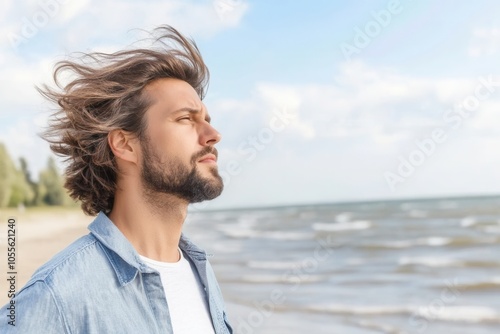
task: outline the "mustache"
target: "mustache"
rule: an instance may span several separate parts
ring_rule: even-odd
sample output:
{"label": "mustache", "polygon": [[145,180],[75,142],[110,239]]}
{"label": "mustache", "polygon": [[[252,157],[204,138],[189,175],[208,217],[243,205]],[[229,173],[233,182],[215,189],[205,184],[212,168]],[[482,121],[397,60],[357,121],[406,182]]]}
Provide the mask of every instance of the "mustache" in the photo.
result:
{"label": "mustache", "polygon": [[208,154],[213,154],[217,157],[216,158],[218,157],[218,152],[216,148],[215,147],[207,146],[199,152],[193,155],[191,161],[194,165],[195,164],[197,160]]}

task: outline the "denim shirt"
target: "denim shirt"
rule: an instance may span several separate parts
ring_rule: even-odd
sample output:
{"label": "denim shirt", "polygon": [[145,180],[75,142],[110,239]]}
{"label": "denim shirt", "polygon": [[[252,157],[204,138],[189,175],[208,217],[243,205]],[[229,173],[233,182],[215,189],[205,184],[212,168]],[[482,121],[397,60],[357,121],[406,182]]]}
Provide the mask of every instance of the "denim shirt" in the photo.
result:
{"label": "denim shirt", "polygon": [[[29,281],[15,296],[15,327],[8,324],[10,312],[7,308],[11,303],[6,304],[0,311],[0,333],[46,334],[53,333],[134,333],[149,333],[160,334],[173,333],[167,302],[159,274],[143,262],[131,244],[102,211],[89,226],[90,233],[76,241],[36,271]],[[216,334],[231,334],[232,330],[227,321],[222,295],[212,269],[204,252],[182,235],[178,246],[184,251],[187,259],[193,263],[205,292],[214,329]]]}

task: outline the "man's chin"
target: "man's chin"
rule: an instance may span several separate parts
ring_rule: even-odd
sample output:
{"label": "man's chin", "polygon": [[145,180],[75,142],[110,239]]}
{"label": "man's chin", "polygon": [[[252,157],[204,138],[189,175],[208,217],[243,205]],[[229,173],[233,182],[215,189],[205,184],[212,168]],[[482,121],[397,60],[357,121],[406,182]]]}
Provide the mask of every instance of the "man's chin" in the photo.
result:
{"label": "man's chin", "polygon": [[214,199],[221,195],[224,187],[223,180],[216,170],[207,177],[202,177],[199,175],[200,179],[203,180],[203,186],[199,183],[199,187],[195,193],[191,194],[191,198],[188,199],[190,203],[197,203],[205,201]]}
{"label": "man's chin", "polygon": [[207,191],[205,191],[206,199],[204,200],[212,200],[218,197],[222,194],[224,187],[222,180],[219,176],[217,179],[212,181],[210,185],[210,189],[207,189]]}
{"label": "man's chin", "polygon": [[208,194],[204,194],[204,196],[197,196],[189,199],[189,203],[191,204],[203,202],[212,200],[218,197],[222,192],[222,188],[219,192],[215,193]]}

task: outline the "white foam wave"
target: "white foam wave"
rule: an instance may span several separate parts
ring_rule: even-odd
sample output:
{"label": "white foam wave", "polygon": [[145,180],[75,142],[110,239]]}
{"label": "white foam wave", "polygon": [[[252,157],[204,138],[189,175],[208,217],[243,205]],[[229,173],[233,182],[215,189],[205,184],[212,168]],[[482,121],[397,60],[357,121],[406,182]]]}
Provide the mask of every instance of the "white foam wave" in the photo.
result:
{"label": "white foam wave", "polygon": [[415,241],[409,240],[400,240],[396,241],[392,241],[381,244],[380,246],[384,247],[393,248],[409,248],[418,245]]}
{"label": "white foam wave", "polygon": [[455,259],[439,257],[403,257],[398,260],[399,265],[420,265],[430,267],[449,267],[464,266],[463,262]]}
{"label": "white foam wave", "polygon": [[248,261],[247,266],[251,268],[266,269],[292,269],[298,267],[300,267],[301,264],[297,262],[277,261]]}
{"label": "white foam wave", "polygon": [[237,219],[237,223],[235,225],[239,227],[252,227],[256,225],[257,223],[257,217],[251,217],[253,216],[247,217],[249,216],[245,216]]}
{"label": "white foam wave", "polygon": [[333,304],[331,305],[309,305],[304,308],[310,311],[315,311],[332,313],[339,314],[369,315],[390,315],[410,313],[411,308],[406,306],[391,306],[381,305],[367,306],[347,305]]}
{"label": "white foam wave", "polygon": [[464,218],[461,221],[461,226],[464,227],[468,227],[473,226],[479,223],[477,218],[472,216],[469,216]]}
{"label": "white foam wave", "polygon": [[500,313],[493,308],[480,306],[448,306],[434,307],[429,306],[425,307],[421,307],[413,313],[427,319],[437,320],[458,322],[477,323],[487,321],[496,322],[500,322]]}
{"label": "white foam wave", "polygon": [[305,283],[314,283],[324,281],[328,277],[321,275],[299,275],[289,274],[291,275],[283,274],[279,275],[263,274],[261,275],[253,274],[251,275],[244,275],[240,278],[243,282],[254,283],[288,283],[292,284]]}
{"label": "white foam wave", "polygon": [[310,240],[314,238],[314,233],[307,231],[268,231],[256,230],[220,224],[221,225],[216,225],[216,228],[221,231],[227,236],[231,238],[235,238],[239,239],[244,238],[259,238],[279,240]]}
{"label": "white foam wave", "polygon": [[352,266],[356,266],[363,265],[367,263],[366,259],[360,258],[350,258],[345,261],[346,266],[347,265]]}
{"label": "white foam wave", "polygon": [[458,306],[440,305],[440,307],[407,305],[375,305],[371,306],[343,305],[335,304],[337,305],[310,305],[305,307],[310,311],[324,312],[337,314],[356,315],[366,315],[370,316],[383,315],[401,315],[416,316],[428,319],[437,320],[459,322],[469,323],[490,322],[500,323],[500,312],[490,307],[476,306]]}
{"label": "white foam wave", "polygon": [[211,243],[210,246],[211,251],[213,251],[217,253],[238,253],[242,251],[243,249],[243,245],[239,244],[230,244],[229,242],[219,243],[214,242],[216,243]]}
{"label": "white foam wave", "polygon": [[413,209],[409,212],[409,216],[415,218],[424,218],[428,216],[428,214],[427,212],[422,210]]}
{"label": "white foam wave", "polygon": [[460,223],[462,227],[472,227],[479,228],[484,231],[488,233],[499,234],[500,232],[500,220],[489,220],[481,219],[478,217],[474,217],[470,216],[462,219]]}
{"label": "white foam wave", "polygon": [[371,228],[373,225],[371,221],[363,220],[346,222],[332,223],[323,223],[319,222],[312,225],[312,228],[317,231],[332,231],[337,232],[357,230],[362,230]]}
{"label": "white foam wave", "polygon": [[452,241],[452,239],[451,238],[443,237],[426,237],[428,238],[418,239],[418,242],[420,242],[425,245],[437,247],[446,245],[451,243]]}
{"label": "white foam wave", "polygon": [[500,227],[494,226],[488,226],[484,228],[483,231],[487,233],[498,234],[500,234]]}
{"label": "white foam wave", "polygon": [[216,225],[217,229],[221,231],[227,236],[233,238],[252,238],[258,236],[258,232],[254,230],[239,228],[233,226],[221,225]]}
{"label": "white foam wave", "polygon": [[343,212],[339,214],[335,217],[335,220],[340,223],[345,223],[351,220],[352,216],[352,213],[350,212]]}
{"label": "white foam wave", "polygon": [[425,246],[438,247],[448,245],[453,241],[451,238],[435,236],[430,236],[432,237],[420,238],[412,240],[402,240],[386,242],[382,246],[390,248],[408,248],[416,246]]}
{"label": "white foam wave", "polygon": [[259,275],[253,274],[255,275],[245,275],[241,277],[241,280],[245,282],[254,283],[285,283],[286,281],[285,277],[282,275],[273,275],[267,274]]}
{"label": "white foam wave", "polygon": [[259,237],[264,238],[280,240],[310,240],[314,238],[314,234],[310,232],[288,231],[261,231],[263,232],[259,233]]}

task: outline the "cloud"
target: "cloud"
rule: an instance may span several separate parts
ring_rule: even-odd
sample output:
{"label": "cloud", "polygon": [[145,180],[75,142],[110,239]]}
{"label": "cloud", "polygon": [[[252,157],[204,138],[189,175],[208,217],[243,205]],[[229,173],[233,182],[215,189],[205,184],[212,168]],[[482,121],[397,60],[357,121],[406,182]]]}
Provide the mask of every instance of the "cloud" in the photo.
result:
{"label": "cloud", "polygon": [[62,25],[72,20],[77,18],[79,15],[83,15],[90,5],[92,0],[81,0],[79,1],[65,1],[60,7],[60,11],[59,15],[57,15],[56,19],[58,24]]}
{"label": "cloud", "polygon": [[[129,0],[120,1],[112,0],[93,1],[89,0],[78,1],[56,0],[32,0],[13,4],[10,0],[1,5],[3,17],[0,26],[0,32],[3,37],[0,41],[0,53],[11,52],[19,57],[29,58],[33,52],[51,54],[63,52],[86,51],[90,49],[98,49],[102,46],[115,45],[127,40],[130,42],[137,37],[135,33],[138,29],[151,30],[160,25],[170,24],[186,35],[202,38],[209,38],[226,29],[234,28],[240,24],[249,8],[247,1],[223,0],[206,1],[186,0],[171,0],[167,1],[155,0],[141,2]],[[218,3],[228,3],[223,14]]]}
{"label": "cloud", "polygon": [[0,117],[11,119],[17,119],[20,117],[29,117],[39,111],[43,102],[41,97],[36,90],[35,86],[49,81],[52,74],[53,61],[50,57],[40,59],[32,62],[26,62],[12,54],[4,53],[0,59],[0,63],[1,69],[0,74],[2,78],[0,81],[0,99],[2,102],[2,107],[0,110]]}
{"label": "cloud", "polygon": [[500,28],[495,27],[491,28],[486,28],[482,27],[480,28],[476,28],[473,32],[472,38],[468,50],[468,55],[471,57],[475,57],[490,56],[498,54],[500,50]]}
{"label": "cloud", "polygon": [[472,117],[471,116],[470,125],[471,129],[475,132],[475,135],[491,137],[499,138],[498,134],[500,127],[500,99],[495,99],[483,101],[481,111],[477,113]]}
{"label": "cloud", "polygon": [[[258,115],[264,111],[270,116],[269,110],[285,106],[298,116],[292,123],[289,128],[304,139],[316,138],[357,137],[371,137],[375,142],[386,143],[398,141],[402,138],[444,125],[443,116],[446,111],[462,103],[468,96],[473,95],[479,82],[478,78],[438,78],[416,77],[401,74],[392,69],[370,67],[362,61],[342,63],[337,74],[331,84],[290,84],[262,82],[256,84],[256,93],[252,98],[253,104],[246,100],[232,105],[252,105],[256,109],[249,114]],[[479,121],[485,117],[496,117],[494,112],[500,96],[498,91],[481,104],[479,110],[485,116],[478,116],[475,127],[488,127],[489,120]],[[254,101],[260,101],[257,106]]]}
{"label": "cloud", "polygon": [[[209,38],[224,30],[238,26],[248,9],[248,4],[243,1],[239,1],[221,17],[215,5],[216,1],[175,0],[163,1],[147,1],[143,2],[128,1],[102,0],[98,5],[93,1],[87,1],[83,4],[74,5],[72,1],[61,6],[61,12],[56,17],[56,22],[61,39],[66,47],[74,50],[81,49],[82,44],[88,46],[95,47],[101,44],[110,44],[119,36],[124,36],[124,29],[143,29],[150,30],[160,25],[169,24],[185,34],[205,38]],[[89,29],[89,22],[99,22],[99,29]]]}

